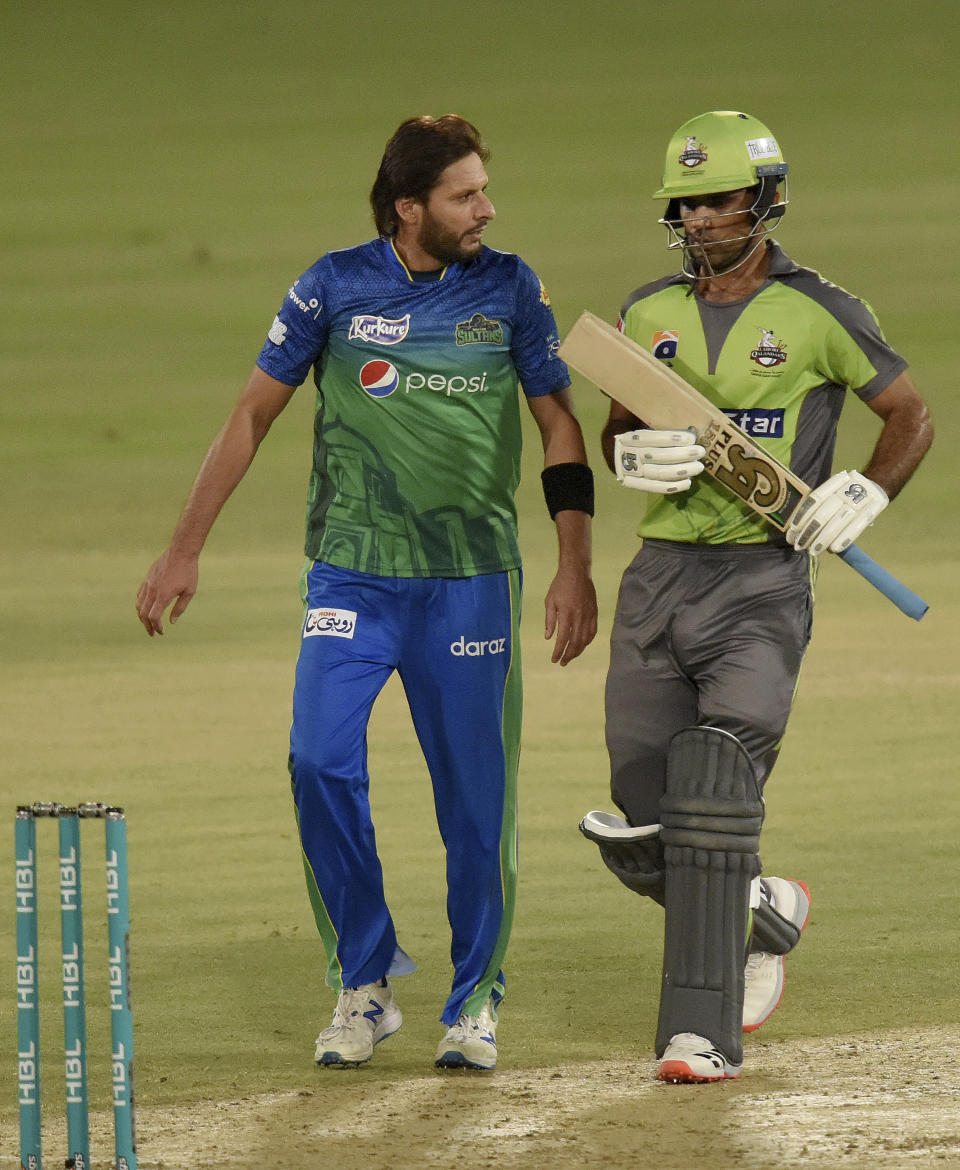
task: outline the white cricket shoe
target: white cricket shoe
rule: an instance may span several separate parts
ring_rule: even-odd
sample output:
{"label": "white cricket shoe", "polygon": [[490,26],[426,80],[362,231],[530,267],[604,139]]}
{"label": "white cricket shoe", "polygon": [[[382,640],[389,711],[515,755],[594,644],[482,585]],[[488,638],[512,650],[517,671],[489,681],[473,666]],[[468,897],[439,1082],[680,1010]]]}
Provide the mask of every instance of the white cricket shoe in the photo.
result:
{"label": "white cricket shoe", "polygon": [[671,1083],[705,1083],[739,1078],[743,1065],[732,1065],[710,1041],[694,1033],[680,1033],[671,1039],[660,1060],[657,1075],[659,1080]]}
{"label": "white cricket shoe", "polygon": [[477,1016],[461,1014],[455,1024],[448,1029],[438,1048],[435,1064],[439,1068],[464,1068],[491,1070],[495,1068],[497,1054],[495,1034],[498,1021],[494,1009],[492,999],[488,999]]}
{"label": "white cricket shoe", "polygon": [[[757,1030],[774,1012],[782,999],[784,984],[784,955],[758,951],[749,954],[746,962],[743,1022],[743,1031],[747,1033]],[[810,903],[809,889],[804,883],[775,877],[761,878],[761,894],[779,914],[790,921],[800,930],[804,929],[809,915]]]}
{"label": "white cricket shoe", "polygon": [[357,988],[345,988],[340,992],[331,1025],[320,1033],[316,1043],[315,1062],[321,1066],[344,1067],[354,1066],[368,1061],[372,1056],[375,1045],[398,1031],[402,1023],[402,1015],[394,999],[393,992],[388,980],[384,978],[379,982],[363,985]]}

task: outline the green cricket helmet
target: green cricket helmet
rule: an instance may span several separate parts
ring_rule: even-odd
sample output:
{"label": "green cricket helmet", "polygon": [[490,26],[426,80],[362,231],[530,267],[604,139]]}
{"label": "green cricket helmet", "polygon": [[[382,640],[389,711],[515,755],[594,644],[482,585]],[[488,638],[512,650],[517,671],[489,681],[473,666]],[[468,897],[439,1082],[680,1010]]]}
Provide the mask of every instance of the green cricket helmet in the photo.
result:
{"label": "green cricket helmet", "polygon": [[[671,247],[684,247],[680,226],[680,201],[699,196],[756,187],[757,194],[751,209],[758,225],[766,221],[776,221],[784,214],[787,204],[786,179],[788,168],[778,144],[768,128],[756,118],[738,111],[711,111],[689,120],[675,132],[667,149],[662,184],[653,198],[669,200],[661,222],[667,226],[672,238]],[[779,182],[785,183],[782,201],[775,202]],[[736,262],[741,264],[754,249]]]}

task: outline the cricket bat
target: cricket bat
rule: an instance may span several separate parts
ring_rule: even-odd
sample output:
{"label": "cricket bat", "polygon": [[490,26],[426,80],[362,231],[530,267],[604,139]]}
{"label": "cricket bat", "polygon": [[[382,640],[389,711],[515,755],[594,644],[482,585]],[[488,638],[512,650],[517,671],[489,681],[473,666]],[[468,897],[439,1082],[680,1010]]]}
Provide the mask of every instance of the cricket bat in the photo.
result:
{"label": "cricket bat", "polygon": [[[587,310],[577,320],[558,351],[563,360],[653,429],[692,429],[706,452],[702,460],[708,473],[777,530],[784,532],[794,511],[811,489],[664,362]],[[929,605],[853,544],[838,555],[912,619],[920,621]]]}

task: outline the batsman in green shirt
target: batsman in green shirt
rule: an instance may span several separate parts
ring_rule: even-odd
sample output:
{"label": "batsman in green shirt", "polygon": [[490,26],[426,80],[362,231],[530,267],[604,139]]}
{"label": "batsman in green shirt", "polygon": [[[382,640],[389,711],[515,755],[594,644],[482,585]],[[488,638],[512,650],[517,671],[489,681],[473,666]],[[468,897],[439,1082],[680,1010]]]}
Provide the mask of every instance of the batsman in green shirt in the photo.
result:
{"label": "batsman in green shirt", "polygon": [[[783,535],[772,529],[718,483],[702,475],[704,451],[691,431],[654,431],[614,401],[601,440],[606,461],[624,486],[644,492],[647,506],[638,531],[643,545],[624,574],[614,623],[606,697],[606,733],[616,814],[592,812],[580,822],[611,870],[632,889],[659,902],[666,910],[664,961],[656,1051],[661,1081],[718,1081],[739,1076],[743,1059],[742,1033],[757,1029],[781,1002],[784,956],[797,942],[810,911],[805,883],[761,875],[758,845],[764,809],[762,793],[783,738],[811,626],[815,567],[820,553],[844,551],[904,486],[932,442],[927,408],[867,304],[789,258],[769,236],[786,210],[788,165],[770,129],[745,113],[719,110],[693,118],[678,129],[668,147],[659,199],[667,200],[663,223],[681,260],[681,272],[641,287],[625,300],[618,327],[672,368],[815,489]],[[850,392],[883,421],[875,448],[863,471],[832,471],[837,422]]]}

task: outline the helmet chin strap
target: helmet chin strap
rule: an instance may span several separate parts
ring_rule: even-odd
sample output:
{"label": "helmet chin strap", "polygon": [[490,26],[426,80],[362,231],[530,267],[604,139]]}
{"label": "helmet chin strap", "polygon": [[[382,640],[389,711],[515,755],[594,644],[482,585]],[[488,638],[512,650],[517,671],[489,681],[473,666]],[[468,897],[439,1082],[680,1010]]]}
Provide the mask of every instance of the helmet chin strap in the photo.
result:
{"label": "helmet chin strap", "polygon": [[[723,276],[743,266],[766,241],[769,233],[765,223],[761,222],[745,239],[744,247],[730,263],[718,269],[711,264],[707,250],[710,245],[690,245],[684,238],[679,239],[683,257],[681,268],[683,273],[691,279],[710,280]],[[700,252],[703,259],[696,260],[692,253],[696,247]]]}

